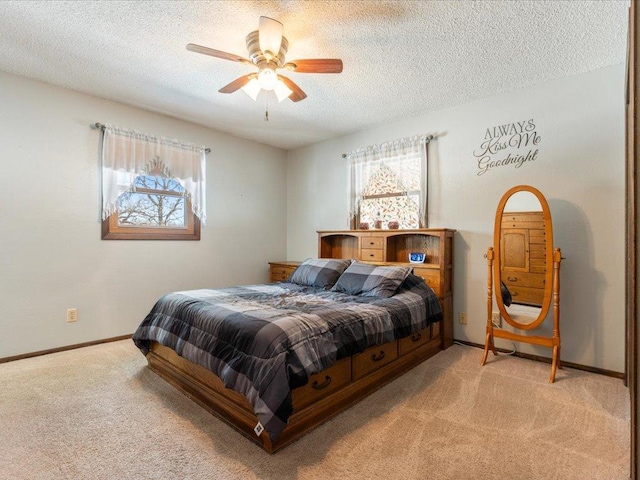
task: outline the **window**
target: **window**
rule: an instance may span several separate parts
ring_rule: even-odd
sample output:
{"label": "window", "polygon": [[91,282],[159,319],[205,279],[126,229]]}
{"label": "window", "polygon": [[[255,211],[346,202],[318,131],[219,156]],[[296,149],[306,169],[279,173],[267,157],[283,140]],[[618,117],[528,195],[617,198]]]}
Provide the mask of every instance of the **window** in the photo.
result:
{"label": "window", "polygon": [[102,152],[102,177],[103,205],[102,238],[108,240],[116,239],[121,240],[200,240],[200,224],[205,220],[205,148],[120,129],[106,125],[104,129]]}
{"label": "window", "polygon": [[427,203],[426,148],[427,138],[419,137],[361,149],[349,154],[351,165],[351,226],[356,229],[365,222],[371,228],[388,228],[390,222],[397,222],[400,229],[413,229],[427,226]]}
{"label": "window", "polygon": [[164,239],[171,240],[200,239],[200,220],[192,213],[190,203],[185,190],[179,182],[175,179],[156,174],[157,175],[140,175],[135,178],[132,191],[122,193],[118,198],[116,211],[103,221],[103,239]]}
{"label": "window", "polygon": [[399,159],[401,160],[382,163],[376,172],[372,175],[364,189],[360,206],[359,223],[364,222],[373,228],[377,220],[381,221],[381,225],[386,228],[391,221],[397,221],[401,229],[419,228],[419,212],[420,190],[419,186],[420,174],[420,166],[416,159]]}

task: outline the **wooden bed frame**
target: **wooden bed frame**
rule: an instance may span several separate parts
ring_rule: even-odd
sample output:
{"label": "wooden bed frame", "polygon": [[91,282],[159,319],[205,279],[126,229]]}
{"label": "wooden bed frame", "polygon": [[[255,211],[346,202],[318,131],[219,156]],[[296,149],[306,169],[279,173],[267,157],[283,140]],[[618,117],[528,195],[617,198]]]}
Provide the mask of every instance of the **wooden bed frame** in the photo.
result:
{"label": "wooden bed frame", "polygon": [[308,384],[292,391],[293,411],[287,426],[276,442],[271,442],[265,430],[258,437],[254,431],[258,421],[248,400],[243,395],[225,387],[220,379],[212,372],[179,356],[171,349],[154,342],[147,356],[149,368],[208,411],[224,421],[270,453],[274,453],[351,406],[392,380],[398,377],[443,349],[440,321],[414,335],[382,345],[371,347],[363,352],[341,360],[331,367],[310,377]]}
{"label": "wooden bed frame", "polygon": [[222,381],[212,372],[179,356],[169,348],[153,342],[147,358],[149,368],[208,411],[224,421],[268,452],[274,453],[350,407],[376,390],[400,376],[453,343],[452,296],[452,229],[419,230],[429,235],[428,241],[438,241],[435,247],[429,243],[428,253],[434,260],[421,268],[425,271],[417,274],[423,276],[429,285],[437,294],[443,310],[443,320],[413,335],[384,344],[371,347],[362,352],[343,359],[328,369],[311,376],[307,385],[292,390],[293,412],[289,419],[287,426],[275,442],[271,441],[265,430],[258,435],[254,430],[258,421],[248,400],[243,395],[225,387]]}

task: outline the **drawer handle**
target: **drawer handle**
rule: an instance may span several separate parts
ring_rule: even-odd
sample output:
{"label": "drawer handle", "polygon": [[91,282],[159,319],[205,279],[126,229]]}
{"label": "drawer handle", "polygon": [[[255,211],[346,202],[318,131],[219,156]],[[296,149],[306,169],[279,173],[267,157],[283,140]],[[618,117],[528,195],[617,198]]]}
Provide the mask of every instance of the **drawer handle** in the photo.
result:
{"label": "drawer handle", "polygon": [[417,342],[421,340],[422,338],[422,334],[420,333],[414,333],[411,338],[412,342]]}
{"label": "drawer handle", "polygon": [[517,277],[507,277],[508,280],[512,282],[513,282],[517,281]]}
{"label": "drawer handle", "polygon": [[375,362],[378,362],[384,359],[385,357],[385,352],[381,350],[379,356],[375,356],[377,355],[375,353],[371,355],[371,360]]}
{"label": "drawer handle", "polygon": [[376,256],[373,254],[368,255],[371,257],[372,257]]}
{"label": "drawer handle", "polygon": [[322,384],[317,382],[319,381],[315,380],[312,385],[312,388],[316,390],[321,390],[328,387],[331,383],[332,379],[331,376],[327,375],[325,376],[325,380]]}

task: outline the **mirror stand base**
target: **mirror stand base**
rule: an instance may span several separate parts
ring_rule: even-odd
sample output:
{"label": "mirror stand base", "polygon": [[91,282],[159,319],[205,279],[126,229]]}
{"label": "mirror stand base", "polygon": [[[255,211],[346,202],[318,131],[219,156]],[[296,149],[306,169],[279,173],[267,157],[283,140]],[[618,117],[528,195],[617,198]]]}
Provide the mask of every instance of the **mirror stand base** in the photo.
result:
{"label": "mirror stand base", "polygon": [[[549,382],[554,383],[557,369],[562,369],[562,363],[560,359],[561,347],[560,343],[559,312],[559,273],[562,256],[559,248],[555,248],[552,255],[553,265],[552,287],[553,305],[553,319],[554,325],[552,337],[519,334],[503,329],[494,327],[492,319],[493,299],[493,272],[494,250],[491,246],[486,253],[488,268],[487,280],[488,284],[487,294],[487,321],[484,351],[480,366],[486,365],[489,350],[498,355],[494,339],[499,338],[547,347],[552,349],[552,364]],[[514,323],[509,321],[509,317],[505,317],[508,323]],[[545,319],[541,317],[540,323]],[[499,301],[499,306],[502,307]]]}
{"label": "mirror stand base", "polygon": [[552,364],[549,382],[554,384],[557,369],[562,369],[562,364],[560,358],[560,337],[548,337],[521,335],[505,330],[493,328],[491,332],[487,332],[485,340],[485,347],[481,365],[484,366],[487,360],[489,349],[496,355],[498,354],[494,343],[494,338],[499,338],[527,343],[552,348]]}
{"label": "mirror stand base", "polygon": [[486,362],[488,355],[489,350],[490,348],[494,355],[495,356],[499,355],[498,354],[494,344],[492,333],[488,332],[487,332],[485,340],[485,345],[484,352],[481,363],[481,366],[484,366]]}

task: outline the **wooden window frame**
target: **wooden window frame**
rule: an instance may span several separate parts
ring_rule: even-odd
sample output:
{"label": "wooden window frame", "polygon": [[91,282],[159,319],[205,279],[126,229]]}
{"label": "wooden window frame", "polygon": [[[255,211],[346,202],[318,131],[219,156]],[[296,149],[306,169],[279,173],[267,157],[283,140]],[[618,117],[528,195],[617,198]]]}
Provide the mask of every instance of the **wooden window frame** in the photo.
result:
{"label": "wooden window frame", "polygon": [[[200,221],[193,212],[191,208],[191,202],[185,196],[185,217],[186,225],[183,227],[164,227],[160,226],[152,227],[130,226],[122,226],[118,224],[118,212],[116,211],[107,218],[102,221],[102,227],[101,231],[103,240],[192,240],[199,241],[201,228]],[[149,193],[167,195],[167,191],[160,191],[143,188],[137,188],[136,193]]]}

